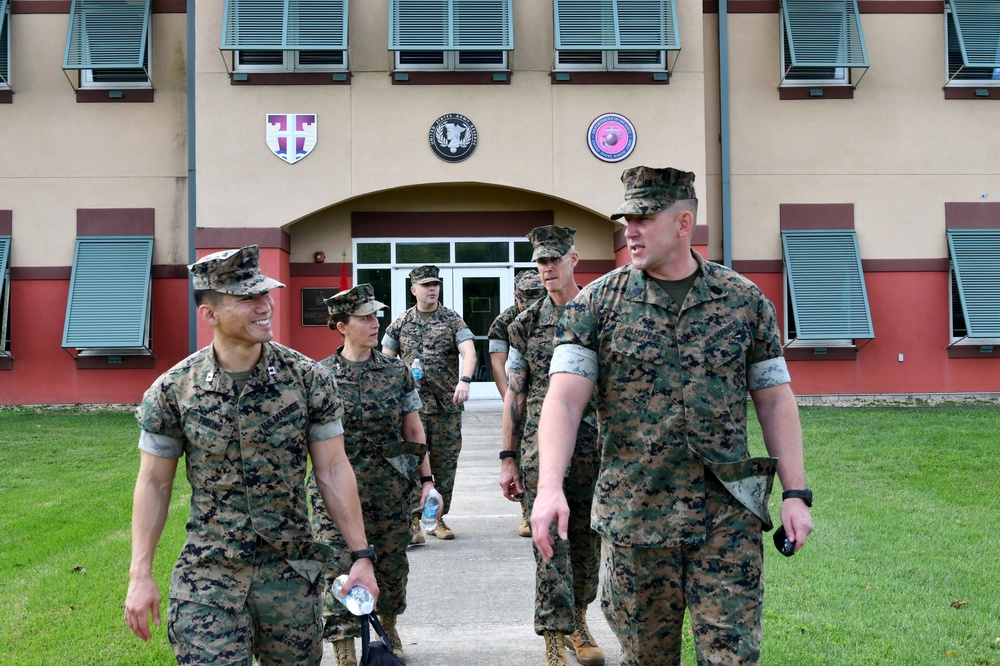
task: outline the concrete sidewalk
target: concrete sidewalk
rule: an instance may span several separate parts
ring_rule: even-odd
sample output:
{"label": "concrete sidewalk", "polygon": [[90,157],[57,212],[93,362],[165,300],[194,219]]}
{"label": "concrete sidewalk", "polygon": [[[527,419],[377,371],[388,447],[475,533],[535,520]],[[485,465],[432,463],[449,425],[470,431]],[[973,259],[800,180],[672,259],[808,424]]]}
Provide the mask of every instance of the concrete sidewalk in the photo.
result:
{"label": "concrete sidewalk", "polygon": [[[429,536],[426,545],[407,549],[411,569],[407,592],[408,607],[397,623],[408,666],[544,666],[544,641],[533,630],[534,589],[534,563],[531,540],[517,535],[521,507],[504,499],[498,486],[500,464],[497,455],[501,447],[501,402],[493,400],[470,402],[463,417],[463,448],[459,463],[452,511],[446,519],[457,535],[454,541],[441,541]],[[620,666],[620,647],[601,612],[599,599],[589,606],[588,621],[593,634],[605,652],[607,666]],[[327,644],[323,666],[335,665]],[[576,663],[570,653],[570,664]]]}

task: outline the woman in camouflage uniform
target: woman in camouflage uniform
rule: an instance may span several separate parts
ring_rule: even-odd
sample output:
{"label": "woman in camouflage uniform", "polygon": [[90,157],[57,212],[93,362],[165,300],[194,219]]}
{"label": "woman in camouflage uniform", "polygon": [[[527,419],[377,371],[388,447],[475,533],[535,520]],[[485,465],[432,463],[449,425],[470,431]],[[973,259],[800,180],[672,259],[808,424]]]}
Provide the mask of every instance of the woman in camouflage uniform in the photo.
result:
{"label": "woman in camouflage uniform", "polygon": [[[380,592],[377,611],[398,655],[402,657],[402,646],[396,627],[396,617],[405,610],[405,590],[409,567],[405,550],[410,541],[410,497],[419,467],[422,506],[433,486],[423,427],[419,415],[421,404],[413,376],[403,363],[376,350],[379,326],[376,313],[387,306],[375,300],[373,286],[362,284],[326,299],[329,313],[329,327],[344,336],[344,345],[320,363],[333,371],[344,406],[345,447],[357,479],[364,521],[370,541],[378,550],[374,571]],[[324,638],[332,642],[337,666],[357,666],[353,638],[360,635],[359,623],[329,591],[326,597],[326,621]],[[311,492],[314,531],[317,539],[329,543],[338,554],[330,564],[329,581],[349,569],[352,555],[339,532],[329,519],[319,495]]]}

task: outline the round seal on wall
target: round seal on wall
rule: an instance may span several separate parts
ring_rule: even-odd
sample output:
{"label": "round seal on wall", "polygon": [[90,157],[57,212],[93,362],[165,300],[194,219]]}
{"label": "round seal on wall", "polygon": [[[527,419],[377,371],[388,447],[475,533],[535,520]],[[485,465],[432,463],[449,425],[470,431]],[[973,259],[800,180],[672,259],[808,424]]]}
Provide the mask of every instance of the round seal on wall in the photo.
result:
{"label": "round seal on wall", "polygon": [[634,149],[636,142],[635,130],[631,122],[623,116],[618,114],[608,113],[600,116],[592,122],[588,131],[588,145],[592,153],[599,159],[606,162],[617,162],[626,158]]}
{"label": "round seal on wall", "polygon": [[461,114],[451,113],[440,117],[431,125],[428,137],[430,146],[435,155],[446,162],[459,162],[468,158],[475,150],[478,140],[478,134],[475,126],[469,118]]}

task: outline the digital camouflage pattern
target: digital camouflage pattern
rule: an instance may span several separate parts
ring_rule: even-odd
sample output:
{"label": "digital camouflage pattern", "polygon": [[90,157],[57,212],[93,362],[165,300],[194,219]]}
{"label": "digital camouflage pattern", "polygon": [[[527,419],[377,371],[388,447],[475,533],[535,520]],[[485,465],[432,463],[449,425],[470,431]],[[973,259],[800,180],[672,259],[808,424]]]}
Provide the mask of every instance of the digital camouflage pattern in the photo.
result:
{"label": "digital camouflage pattern", "polygon": [[[372,314],[388,307],[375,299],[373,286],[368,283],[362,283],[348,290],[342,291],[324,300],[330,316],[341,314],[362,317]],[[332,319],[329,323],[331,328],[335,329],[335,325]]]}
{"label": "digital camouflage pattern", "polygon": [[[342,348],[320,363],[334,373],[344,408],[345,447],[356,477],[368,542],[376,545],[378,558],[374,566],[376,579],[380,590],[378,608],[381,613],[400,614],[406,609],[406,586],[409,568],[406,552],[410,539],[410,513],[411,493],[416,483],[417,472],[426,448],[425,444],[402,441],[403,415],[418,411],[420,404],[414,380],[408,368],[400,361],[373,349],[371,358],[364,364],[350,362],[341,356]],[[314,476],[310,474],[309,483],[313,526],[317,540],[329,544],[334,552],[327,574],[328,582],[351,569],[350,549],[328,514],[315,482]],[[329,590],[325,596],[325,638],[332,641],[361,635],[357,620]]]}
{"label": "digital camouflage pattern", "polygon": [[545,295],[546,291],[537,270],[533,269],[523,270],[515,276],[515,295],[526,303],[530,303]]}
{"label": "digital camouflage pattern", "polygon": [[547,225],[532,229],[527,236],[533,246],[532,262],[542,258],[559,258],[568,253],[574,243],[575,228],[552,225]]}
{"label": "digital camouflage pattern", "polygon": [[237,612],[247,599],[257,552],[265,541],[300,575],[313,584],[321,578],[330,549],[314,542],[309,520],[305,483],[309,443],[327,440],[341,433],[342,408],[333,375],[306,356],[273,342],[264,342],[261,359],[238,396],[232,378],[217,365],[212,346],[201,349],[166,372],[147,390],[136,412],[141,433],[139,448],[153,455],[176,459],[184,456],[192,494],[186,541],[174,566],[169,596]]}
{"label": "digital camouflage pattern", "polygon": [[[583,421],[578,430],[575,448],[563,486],[570,512],[568,540],[555,539],[552,558],[546,563],[535,548],[536,584],[534,629],[539,635],[548,630],[568,634],[575,632],[574,607],[588,605],[596,599],[598,583],[600,536],[591,528],[590,519],[595,483],[600,462],[595,394],[585,408]],[[526,403],[522,420],[523,430],[520,441],[519,472],[525,492],[529,514],[537,494],[539,468],[538,451],[538,423],[543,402],[549,386],[549,368],[553,351],[553,338],[564,308],[555,305],[547,295],[526,308],[509,327],[511,358],[510,374],[517,374],[526,379]]]}
{"label": "digital camouflage pattern", "polygon": [[487,335],[489,347],[489,353],[508,353],[509,349],[509,344],[508,327],[518,315],[519,311],[516,304],[507,308],[496,317],[489,328]]}
{"label": "digital camouflage pattern", "polygon": [[253,295],[284,287],[284,284],[261,274],[259,267],[259,250],[257,244],[238,249],[221,251],[211,254],[188,266],[192,277],[194,290],[211,290],[234,295]]}
{"label": "digital camouflage pattern", "polygon": [[696,198],[694,184],[695,174],[671,168],[655,168],[640,166],[624,170],[621,179],[625,187],[625,202],[610,216],[613,221],[627,215],[651,215],[667,208],[677,201]]}
{"label": "digital camouflage pattern", "polygon": [[439,275],[439,267],[432,265],[425,265],[413,269],[409,274],[411,280],[411,284],[425,284],[435,282],[441,283]]}
{"label": "digital camouflage pattern", "polygon": [[[552,371],[576,372],[596,380],[600,408],[603,464],[597,485],[593,526],[612,544],[633,547],[699,545],[705,538],[704,492],[707,466],[770,528],[767,502],[775,466],[774,458],[750,459],[747,441],[747,414],[748,376],[753,368],[782,358],[782,351],[774,308],[755,285],[728,268],[706,261],[694,252],[700,273],[680,310],[670,297],[642,272],[626,265],[587,285],[567,307],[563,326],[558,329]],[[574,346],[594,355],[589,363],[573,352]],[[772,375],[774,383],[788,380]]]}

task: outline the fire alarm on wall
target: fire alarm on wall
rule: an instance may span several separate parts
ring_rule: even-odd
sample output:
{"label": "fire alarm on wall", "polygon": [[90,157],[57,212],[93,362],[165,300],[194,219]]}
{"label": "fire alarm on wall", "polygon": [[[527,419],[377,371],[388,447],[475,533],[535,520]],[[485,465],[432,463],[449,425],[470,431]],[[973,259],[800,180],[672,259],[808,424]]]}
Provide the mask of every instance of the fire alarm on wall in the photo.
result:
{"label": "fire alarm on wall", "polygon": [[317,263],[325,263],[325,253],[322,251],[318,251],[314,253],[314,261]]}

